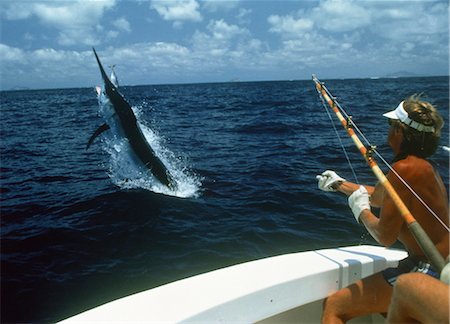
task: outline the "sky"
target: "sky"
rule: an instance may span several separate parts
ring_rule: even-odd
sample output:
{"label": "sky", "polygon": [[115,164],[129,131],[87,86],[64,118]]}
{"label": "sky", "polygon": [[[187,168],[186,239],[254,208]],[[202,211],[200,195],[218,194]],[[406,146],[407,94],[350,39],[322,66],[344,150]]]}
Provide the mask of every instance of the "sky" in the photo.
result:
{"label": "sky", "polygon": [[226,1],[210,0],[72,0],[68,1],[0,0],[0,89],[29,88],[38,89],[53,88],[89,87],[99,83],[101,79],[92,50],[94,46],[104,65],[115,65],[120,84],[133,85],[272,80],[294,80],[309,79],[314,72],[320,79],[381,77],[402,71],[422,76],[449,75],[449,1],[427,0],[258,0],[230,0]]}

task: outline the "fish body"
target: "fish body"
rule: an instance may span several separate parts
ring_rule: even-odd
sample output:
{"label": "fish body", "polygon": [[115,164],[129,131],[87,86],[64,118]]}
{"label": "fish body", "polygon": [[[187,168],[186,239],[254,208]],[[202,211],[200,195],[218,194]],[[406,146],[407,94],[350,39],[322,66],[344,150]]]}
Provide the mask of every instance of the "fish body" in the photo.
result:
{"label": "fish body", "polygon": [[130,105],[120,93],[118,89],[117,78],[113,69],[112,74],[112,81],[108,77],[94,48],[93,50],[104,82],[102,87],[96,87],[97,96],[100,109],[99,114],[105,120],[105,124],[101,125],[94,133],[89,140],[87,147],[94,141],[96,137],[105,131],[112,129],[117,137],[126,139],[136,160],[147,170],[161,183],[173,190],[176,184],[167,168],[147,141],[138,123],[135,115]]}

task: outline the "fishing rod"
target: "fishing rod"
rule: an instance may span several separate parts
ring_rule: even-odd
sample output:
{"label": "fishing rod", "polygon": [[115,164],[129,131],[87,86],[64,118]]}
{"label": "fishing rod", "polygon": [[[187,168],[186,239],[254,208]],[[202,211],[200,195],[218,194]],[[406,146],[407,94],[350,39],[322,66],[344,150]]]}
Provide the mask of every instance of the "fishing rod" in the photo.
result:
{"label": "fishing rod", "polygon": [[[435,269],[440,273],[445,265],[444,259],[439,252],[432,241],[420,225],[413,216],[378,165],[373,157],[373,153],[375,149],[374,145],[366,148],[354,131],[357,127],[349,116],[345,112],[334,97],[331,94],[325,86],[324,83],[319,81],[314,74],[312,79],[320,96],[334,112],[339,120],[370,167],[380,183],[389,195],[398,209],[403,219],[406,223],[410,231],[420,247]],[[340,112],[343,111],[347,118]]]}

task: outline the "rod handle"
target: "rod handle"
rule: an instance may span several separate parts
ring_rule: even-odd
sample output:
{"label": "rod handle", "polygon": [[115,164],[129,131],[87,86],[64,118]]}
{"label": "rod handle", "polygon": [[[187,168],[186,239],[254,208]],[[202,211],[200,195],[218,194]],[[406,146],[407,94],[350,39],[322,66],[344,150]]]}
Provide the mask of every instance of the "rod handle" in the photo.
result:
{"label": "rod handle", "polygon": [[445,265],[445,260],[436,248],[434,244],[418,222],[415,221],[407,225],[419,245],[429,260],[431,264],[438,272],[440,274]]}

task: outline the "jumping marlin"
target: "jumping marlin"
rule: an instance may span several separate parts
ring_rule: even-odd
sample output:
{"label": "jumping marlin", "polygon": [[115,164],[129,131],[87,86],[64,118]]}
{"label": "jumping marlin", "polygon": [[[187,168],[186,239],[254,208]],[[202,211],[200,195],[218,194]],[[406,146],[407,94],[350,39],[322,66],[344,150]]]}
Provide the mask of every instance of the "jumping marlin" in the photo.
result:
{"label": "jumping marlin", "polygon": [[171,189],[175,188],[176,184],[168,170],[163,163],[157,156],[154,151],[145,138],[130,105],[119,92],[117,79],[113,69],[111,76],[112,82],[108,77],[94,48],[93,49],[104,83],[102,88],[96,86],[101,115],[106,119],[106,123],[100,126],[94,133],[89,140],[86,149],[91,145],[95,138],[108,129],[113,128],[119,135],[127,140],[129,145],[137,160],[141,162],[143,166],[151,172],[158,181]]}

